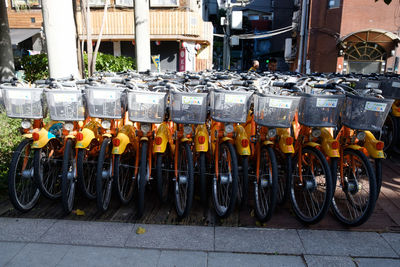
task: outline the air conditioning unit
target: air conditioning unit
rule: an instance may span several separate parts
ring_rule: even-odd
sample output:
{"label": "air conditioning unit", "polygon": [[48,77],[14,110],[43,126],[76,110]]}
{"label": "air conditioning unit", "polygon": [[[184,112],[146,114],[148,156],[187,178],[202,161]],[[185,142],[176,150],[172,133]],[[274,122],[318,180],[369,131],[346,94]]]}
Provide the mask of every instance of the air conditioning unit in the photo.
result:
{"label": "air conditioning unit", "polygon": [[88,0],[89,6],[92,7],[104,6],[106,1],[107,0]]}
{"label": "air conditioning unit", "polygon": [[150,6],[153,7],[178,7],[179,5],[179,0],[150,0]]}

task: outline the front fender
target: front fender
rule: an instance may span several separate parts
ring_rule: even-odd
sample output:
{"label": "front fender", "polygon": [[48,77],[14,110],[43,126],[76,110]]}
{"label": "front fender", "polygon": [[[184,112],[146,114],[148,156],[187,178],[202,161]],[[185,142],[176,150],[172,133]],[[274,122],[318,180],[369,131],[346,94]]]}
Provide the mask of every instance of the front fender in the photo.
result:
{"label": "front fender", "polygon": [[378,140],[377,140],[373,134],[369,131],[365,131],[366,134],[365,143],[364,145],[367,150],[369,155],[373,158],[377,158],[384,159],[385,157],[383,150],[380,150],[376,149],[376,144],[379,142],[383,142]]}
{"label": "front fender", "polygon": [[305,143],[305,146],[309,146],[315,148],[320,147],[320,144],[315,142],[309,142]]}
{"label": "front fender", "polygon": [[230,137],[223,137],[221,138],[222,142],[228,141],[232,141],[233,139]]}
{"label": "front fender", "polygon": [[[251,154],[250,143],[250,141],[246,132],[245,128],[241,125],[237,125],[235,128],[236,137],[235,138],[235,145],[237,153],[240,155],[246,156]],[[248,145],[245,147],[243,147],[242,142],[243,139],[247,139],[248,141]]]}
{"label": "front fender", "polygon": [[267,140],[268,141],[263,141],[263,145],[267,146],[274,145],[274,142]]}
{"label": "front fender", "polygon": [[[196,152],[207,152],[208,150],[209,141],[209,137],[206,125],[202,124],[204,125],[199,125],[196,127],[195,134],[195,138],[194,142],[195,144],[195,148]],[[198,138],[202,136],[204,136],[205,141],[203,144],[199,144],[198,139]]]}
{"label": "front fender", "polygon": [[400,101],[395,101],[392,105],[392,112],[393,116],[398,117],[400,117]]}
{"label": "front fender", "polygon": [[52,133],[48,131],[44,128],[42,128],[38,131],[39,137],[40,138],[36,141],[33,141],[32,146],[32,148],[38,149],[42,148],[52,139],[56,138],[56,136]]}
{"label": "front fender", "polygon": [[333,141],[334,142],[337,142],[333,137],[327,128],[322,128],[321,131],[321,138],[322,140],[321,145],[323,153],[327,156],[332,158],[336,158],[340,157],[339,149],[338,148],[334,149],[332,146]]}
{"label": "front fender", "polygon": [[32,138],[32,134],[30,133],[28,134],[23,134],[23,137],[27,139],[31,139]]}
{"label": "front fender", "polygon": [[119,146],[113,146],[112,153],[113,154],[119,155],[123,153],[125,150],[127,146],[130,142],[129,136],[124,133],[119,132],[116,138],[120,140],[120,142]]}
{"label": "front fender", "polygon": [[90,144],[92,141],[92,140],[96,139],[95,133],[90,129],[86,128],[83,128],[81,132],[83,136],[83,138],[81,141],[77,141],[76,144],[75,148],[87,148]]}
{"label": "front fender", "polygon": [[364,148],[358,145],[349,145],[345,147],[348,148],[355,150],[362,151],[363,149]]}
{"label": "front fender", "polygon": [[[288,131],[288,129],[278,128],[277,129],[277,133],[280,138],[279,139],[279,147],[281,151],[285,154],[293,154],[294,152],[293,139],[290,135]],[[292,144],[288,145],[286,141],[287,139],[288,138],[292,138]]]}
{"label": "front fender", "polygon": [[153,144],[153,153],[164,153],[166,150],[169,139],[169,128],[167,124],[168,123],[163,122],[157,129],[157,131],[155,137],[156,138],[161,138],[162,140],[161,144],[159,145]]}

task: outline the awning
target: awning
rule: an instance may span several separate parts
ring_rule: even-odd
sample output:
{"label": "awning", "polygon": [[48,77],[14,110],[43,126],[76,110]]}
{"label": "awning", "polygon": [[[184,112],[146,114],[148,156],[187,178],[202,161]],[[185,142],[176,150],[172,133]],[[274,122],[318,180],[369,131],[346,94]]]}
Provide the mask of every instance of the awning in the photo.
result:
{"label": "awning", "polygon": [[338,43],[345,42],[343,41],[350,42],[362,42],[383,43],[393,42],[397,43],[400,42],[400,37],[392,32],[379,29],[366,29],[355,32],[353,32],[339,38],[337,42]]}
{"label": "awning", "polygon": [[11,44],[16,45],[19,43],[27,39],[40,32],[40,29],[10,29]]}

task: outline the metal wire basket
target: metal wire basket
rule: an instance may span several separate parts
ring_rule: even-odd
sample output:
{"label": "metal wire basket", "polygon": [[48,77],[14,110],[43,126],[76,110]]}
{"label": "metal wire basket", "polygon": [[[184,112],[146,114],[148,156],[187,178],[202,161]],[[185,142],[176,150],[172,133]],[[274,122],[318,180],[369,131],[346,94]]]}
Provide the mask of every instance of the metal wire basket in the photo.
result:
{"label": "metal wire basket", "polygon": [[171,120],[177,123],[184,124],[204,124],[206,120],[207,114],[207,93],[192,93],[171,91],[170,96],[170,105],[171,109],[170,112],[170,116]]}
{"label": "metal wire basket", "polygon": [[7,116],[13,118],[36,119],[41,119],[46,115],[42,104],[42,99],[43,89],[37,88],[31,88],[9,87],[2,87],[2,94],[6,112]]}
{"label": "metal wire basket", "polygon": [[50,117],[52,120],[65,121],[80,121],[85,119],[85,108],[83,102],[83,95],[81,90],[61,89],[55,89],[46,91],[46,98],[50,113]]}
{"label": "metal wire basket", "polygon": [[211,117],[216,121],[228,123],[245,123],[248,113],[252,92],[234,91],[219,90],[215,90],[210,93],[211,101]]}
{"label": "metal wire basket", "polygon": [[117,119],[122,118],[125,112],[126,105],[125,104],[125,100],[122,88],[104,87],[88,87],[85,89],[86,97],[86,101],[88,109],[88,113],[90,117],[99,118]]}
{"label": "metal wire basket", "polygon": [[128,111],[129,119],[134,122],[155,123],[159,123],[163,122],[165,114],[166,102],[166,98],[167,94],[163,92],[136,91],[129,91],[128,94]]}

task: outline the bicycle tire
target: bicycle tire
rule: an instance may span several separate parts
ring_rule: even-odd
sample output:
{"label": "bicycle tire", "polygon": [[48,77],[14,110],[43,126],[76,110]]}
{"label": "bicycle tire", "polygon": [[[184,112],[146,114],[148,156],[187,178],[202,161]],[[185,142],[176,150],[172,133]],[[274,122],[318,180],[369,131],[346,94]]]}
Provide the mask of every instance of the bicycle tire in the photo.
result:
{"label": "bicycle tire", "polygon": [[84,167],[85,165],[89,165],[89,164],[85,164],[85,157],[89,150],[85,149],[80,149],[78,150],[77,159],[77,179],[78,183],[77,183],[80,190],[87,199],[92,200],[96,199],[96,175],[97,166],[95,165],[91,167],[88,166]]}
{"label": "bicycle tire", "polygon": [[[42,195],[51,200],[61,199],[62,194],[61,185],[62,159],[49,160],[48,157],[43,160],[43,153],[49,153],[46,149],[50,146],[54,146],[56,141],[51,139],[44,147],[39,149],[35,149],[34,156],[34,178],[40,191]],[[53,149],[56,150],[55,146]]]}
{"label": "bicycle tire", "polygon": [[[105,138],[102,143],[101,146],[98,159],[96,175],[96,200],[98,211],[105,212],[108,208],[111,198],[112,184],[113,178],[111,174],[112,169],[112,161],[111,154],[112,144],[110,138]],[[105,177],[103,177],[103,171],[105,171]],[[103,170],[107,168],[107,164],[110,169]],[[108,153],[109,158],[106,157]]]}
{"label": "bicycle tire", "polygon": [[167,203],[169,199],[170,186],[171,182],[170,173],[173,169],[171,169],[169,152],[168,147],[164,153],[157,153],[156,156],[156,174],[157,190],[157,194],[159,199],[161,203]]}
{"label": "bicycle tire", "polygon": [[206,152],[201,152],[200,151],[198,161],[199,159],[199,174],[200,196],[200,200],[204,208],[208,206],[208,184],[207,173],[206,156]]}
{"label": "bicycle tire", "polygon": [[249,187],[248,182],[249,184],[248,177],[248,156],[242,156],[241,159],[242,170],[241,175],[239,174],[238,179],[239,177],[238,186],[238,200],[239,208],[242,209],[246,208],[248,203],[248,195]]}
{"label": "bicycle tire", "polygon": [[[238,168],[236,152],[232,144],[228,142],[221,142],[219,152],[221,153],[225,146],[230,155],[230,162],[232,171],[229,174],[232,180],[228,182],[231,186],[227,189],[229,193],[228,194],[229,198],[225,206],[220,205],[217,194],[218,194],[218,186],[221,186],[221,179],[217,180],[215,176],[213,180],[212,191],[212,195],[213,203],[217,216],[221,218],[226,218],[231,214],[234,209],[237,197],[238,183]],[[214,163],[217,164],[224,162],[220,158],[221,154],[218,156],[219,162]],[[221,174],[222,168],[219,168]],[[226,163],[228,160],[226,158]]]}
{"label": "bicycle tire", "polygon": [[[311,147],[306,147],[302,149],[302,156],[307,154],[312,155],[317,159],[320,164],[320,169],[323,173],[323,176],[321,185],[325,185],[324,196],[322,201],[322,205],[318,205],[319,210],[313,214],[308,215],[308,216],[304,214],[303,210],[309,210],[309,206],[307,202],[305,206],[308,206],[304,209],[299,206],[300,202],[296,198],[296,190],[297,188],[297,192],[301,191],[308,192],[309,199],[312,201],[313,207],[311,208],[315,208],[315,201],[310,193],[313,193],[316,189],[311,187],[318,187],[318,183],[314,179],[314,171],[310,172],[314,181],[311,180],[309,183],[305,182],[301,183],[299,179],[295,179],[295,175],[297,177],[298,168],[297,164],[298,160],[297,158],[299,155],[297,154],[294,159],[293,164],[294,165],[293,172],[290,183],[290,196],[293,210],[296,216],[302,223],[307,224],[313,224],[317,223],[323,219],[327,212],[330,206],[333,194],[333,183],[331,175],[331,171],[327,161],[325,157],[322,152],[315,148]],[[299,200],[303,201],[303,199],[307,200],[304,194]],[[303,176],[304,180],[306,172],[304,170]],[[311,165],[316,167],[316,164]],[[295,187],[295,181],[296,183],[296,188]],[[306,188],[308,186],[311,188]],[[305,159],[302,160],[305,162]]]}
{"label": "bicycle tire", "polygon": [[[180,144],[179,150],[178,161],[178,177],[175,178],[174,186],[175,190],[175,206],[177,214],[180,219],[185,218],[189,213],[191,209],[193,201],[194,191],[194,176],[193,157],[192,152],[188,143],[185,142]],[[180,181],[180,176],[182,169],[181,160],[186,161],[186,169],[187,167],[186,176],[186,181],[181,184]],[[180,189],[182,184],[184,185],[185,199],[182,198],[182,193]]]}
{"label": "bicycle tire", "polygon": [[[40,191],[33,177],[27,178],[23,178],[21,173],[21,182],[23,182],[22,179],[26,180],[32,194],[29,194],[26,201],[24,196],[22,198],[22,194],[18,194],[17,190],[19,182],[17,182],[17,177],[18,171],[17,171],[22,154],[23,156],[23,151],[27,146],[31,146],[32,142],[32,139],[23,139],[20,143],[15,150],[12,157],[8,173],[8,188],[9,196],[10,200],[14,207],[16,209],[22,212],[27,212],[33,208],[37,203],[40,197]],[[27,163],[27,166],[33,167],[33,158],[30,163],[31,164]],[[26,191],[24,189],[21,193]]]}
{"label": "bicycle tire", "polygon": [[137,212],[136,216],[138,219],[142,217],[144,213],[145,207],[145,195],[147,180],[148,168],[147,155],[148,157],[147,151],[148,153],[148,141],[143,141],[141,147],[141,154],[139,170],[139,176],[137,180],[138,186],[137,184],[138,191],[137,208]]}
{"label": "bicycle tire", "polygon": [[[277,204],[279,205],[284,205],[286,202],[288,198],[290,190],[290,186],[289,181],[291,180],[292,170],[292,155],[290,154],[283,154],[283,152],[280,156],[281,164],[283,161],[284,167],[284,173],[281,175],[279,175],[280,168],[278,168],[278,183]],[[279,167],[279,161],[277,156],[278,165]]]}
{"label": "bicycle tire", "polygon": [[[122,205],[126,205],[130,202],[134,195],[135,184],[134,173],[134,167],[129,164],[129,162],[134,162],[134,159],[131,158],[129,153],[125,153],[121,155],[115,155],[114,160],[114,166],[113,168],[114,172],[114,176],[113,181],[116,194],[119,200]],[[127,166],[128,170],[125,175],[123,171],[120,169]],[[121,177],[119,176],[124,175]]]}
{"label": "bicycle tire", "polygon": [[[75,198],[76,180],[76,169],[75,154],[75,150],[73,147],[73,141],[70,139],[68,139],[65,144],[64,154],[63,161],[61,179],[62,203],[63,209],[65,213],[69,213],[72,211]],[[71,178],[71,171],[73,176]]]}
{"label": "bicycle tire", "polygon": [[[266,186],[263,186],[261,176],[258,183],[256,182],[254,183],[255,187],[254,189],[255,209],[255,213],[259,221],[264,222],[268,221],[271,218],[274,211],[277,203],[278,183],[278,173],[277,162],[274,151],[271,147],[267,146],[263,146],[261,150],[261,157],[260,161],[264,158],[263,155],[268,154],[270,167],[269,174],[269,180]],[[266,199],[260,199],[263,191],[262,187],[268,187],[268,195]],[[266,162],[260,162],[261,168],[267,166]],[[261,205],[267,208],[262,209]]]}
{"label": "bicycle tire", "polygon": [[[352,196],[351,197],[352,192],[346,192],[350,186],[345,185],[341,185],[336,189],[333,197],[332,204],[333,212],[338,220],[345,225],[350,226],[358,226],[366,222],[372,214],[373,210],[374,210],[377,198],[377,189],[374,170],[372,170],[372,166],[365,154],[357,150],[346,148],[342,156],[344,157],[348,154],[352,154],[360,159],[362,163],[365,167],[365,171],[367,172],[369,190],[369,194],[368,198],[367,205],[364,212],[359,216],[357,218],[351,219],[346,218],[342,211],[338,208],[338,204],[335,202],[339,202],[338,196],[340,192],[339,190],[343,191],[346,198],[346,206],[348,208],[351,206],[355,206],[353,202],[350,206],[347,204],[351,200]],[[357,192],[359,190],[360,186],[356,183]],[[337,188],[337,186],[338,179],[335,183]],[[361,189],[364,187],[362,185]],[[343,171],[346,172],[346,169]],[[359,171],[356,172],[359,173]]]}

